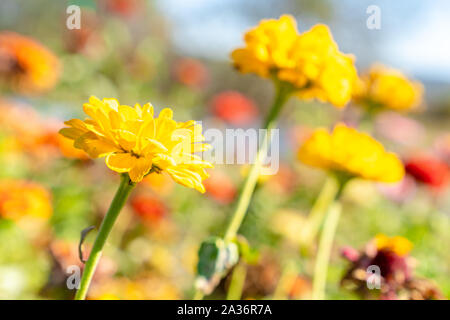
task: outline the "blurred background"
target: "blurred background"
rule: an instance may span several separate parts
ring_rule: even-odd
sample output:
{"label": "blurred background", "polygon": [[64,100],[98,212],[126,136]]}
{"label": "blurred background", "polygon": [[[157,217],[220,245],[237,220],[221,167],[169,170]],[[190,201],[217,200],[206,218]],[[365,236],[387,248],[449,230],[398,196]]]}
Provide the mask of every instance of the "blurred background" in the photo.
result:
{"label": "blurred background", "polygon": [[[92,160],[57,134],[64,120],[83,117],[82,105],[91,96],[116,98],[124,104],[151,102],[158,111],[167,106],[173,108],[177,121],[202,120],[205,128],[258,128],[273,96],[273,89],[269,81],[235,72],[230,62],[229,53],[243,44],[243,34],[263,18],[277,18],[285,12],[296,17],[300,33],[320,22],[328,25],[341,51],[355,55],[359,73],[378,62],[400,69],[408,76],[422,82],[425,88],[425,101],[419,110],[408,114],[384,112],[371,119],[370,132],[390,150],[397,152],[405,163],[423,154],[438,161],[422,163],[440,182],[430,183],[410,173],[399,185],[389,187],[358,181],[351,182],[344,195],[344,211],[339,226],[328,279],[328,299],[362,299],[358,292],[340,285],[349,267],[349,262],[340,255],[341,249],[351,247],[360,250],[378,233],[403,236],[412,242],[411,263],[414,274],[430,280],[447,298],[450,294],[450,204],[447,178],[450,155],[450,38],[449,1],[403,1],[223,0],[98,0],[61,1],[41,0],[1,0],[0,7],[0,299],[72,299],[74,291],[67,288],[67,268],[72,265],[82,266],[78,256],[78,243],[82,229],[101,222],[118,184],[119,176],[108,170],[102,160]],[[151,174],[134,191],[115,226],[89,294],[89,299],[188,299],[192,297],[198,249],[201,241],[224,230],[242,181],[248,171],[246,166],[228,165],[216,167],[205,182],[207,193],[203,195],[175,184],[165,175]],[[297,235],[325,180],[324,174],[300,164],[296,159],[296,150],[312,130],[319,126],[330,126],[342,119],[351,122],[358,118],[358,106],[352,104],[342,111],[320,103],[291,99],[280,123],[281,152],[280,169],[276,175],[262,178],[240,233],[250,250],[242,263],[248,269],[242,298],[304,298],[309,296],[314,262],[310,252],[299,251]],[[372,31],[366,27],[367,7],[374,4],[381,9],[381,29]],[[67,7],[73,4],[81,6],[81,29],[66,28]],[[225,298],[230,280],[228,275],[213,293],[212,298]],[[84,255],[87,256],[96,231],[86,238]]]}

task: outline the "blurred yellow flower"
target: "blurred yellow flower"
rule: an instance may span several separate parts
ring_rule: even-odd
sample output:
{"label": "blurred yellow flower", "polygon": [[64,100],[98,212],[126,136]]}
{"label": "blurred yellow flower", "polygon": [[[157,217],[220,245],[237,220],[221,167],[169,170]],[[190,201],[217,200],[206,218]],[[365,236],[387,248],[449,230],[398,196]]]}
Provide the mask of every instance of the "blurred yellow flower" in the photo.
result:
{"label": "blurred yellow flower", "polygon": [[59,77],[61,69],[61,65],[57,57],[46,48],[32,39],[12,32],[2,32],[0,35],[0,78],[6,81],[16,90],[27,93],[35,93],[45,91],[51,89],[56,83]]}
{"label": "blurred yellow flower", "polygon": [[422,103],[424,88],[420,82],[410,80],[398,70],[386,67],[380,64],[374,64],[367,73],[362,75],[358,81],[353,94],[356,102],[366,105],[370,108],[386,108],[401,111],[407,111],[418,107]]}
{"label": "blurred yellow flower", "polygon": [[342,124],[337,124],[331,134],[328,130],[321,128],[316,130],[311,136],[300,148],[298,154],[298,158],[305,164],[339,173],[343,173],[347,175],[360,177],[364,179],[383,182],[395,182],[401,180],[404,175],[404,168],[402,163],[394,153],[386,152],[382,144],[378,142],[367,134],[359,132]]}
{"label": "blurred yellow flower", "polygon": [[169,108],[164,108],[156,119],[154,115],[153,106],[148,103],[143,106],[136,104],[134,108],[126,105],[120,105],[116,99],[105,99],[101,100],[93,96],[83,106],[85,113],[90,117],[84,121],[77,119],[73,119],[64,123],[71,127],[61,129],[60,134],[74,141],[74,146],[85,151],[93,158],[106,157],[105,163],[111,170],[121,173],[128,173],[130,178],[134,183],[142,180],[144,176],[151,172],[159,173],[165,171],[179,184],[195,189],[201,192],[206,191],[201,181],[209,176],[204,169],[214,167],[208,162],[204,161],[194,153],[206,150],[211,146],[205,143],[201,125],[192,120],[185,122],[177,122],[172,119],[173,111]]}
{"label": "blurred yellow flower", "polygon": [[7,219],[19,220],[25,217],[30,218],[39,218],[46,219],[50,217],[52,213],[51,197],[49,192],[39,184],[31,182],[19,180],[2,180],[0,183],[0,217]]}
{"label": "blurred yellow flower", "polygon": [[378,250],[388,250],[393,252],[400,256],[404,256],[408,254],[413,248],[413,244],[407,239],[403,237],[399,236],[389,237],[383,234],[378,234],[375,238],[375,244]]}
{"label": "blurred yellow flower", "polygon": [[235,65],[242,73],[255,73],[263,77],[270,77],[272,70],[278,71],[283,68],[290,68],[294,66],[294,62],[291,57],[291,52],[298,35],[295,19],[289,15],[282,15],[278,21],[274,19],[262,20],[259,25],[246,33],[244,39],[247,47],[234,50],[231,55]]}
{"label": "blurred yellow flower", "polygon": [[295,19],[289,15],[282,15],[279,20],[270,19],[261,21],[259,25],[246,33],[244,38],[246,46],[233,51],[231,57],[236,68],[244,73],[255,73],[262,77],[272,77],[291,84],[294,88],[298,97],[305,99],[315,98],[325,102],[329,102],[338,107],[343,107],[351,98],[353,86],[357,79],[357,75],[352,56],[341,53],[333,39],[327,25],[316,25],[306,32],[301,34],[297,32]]}

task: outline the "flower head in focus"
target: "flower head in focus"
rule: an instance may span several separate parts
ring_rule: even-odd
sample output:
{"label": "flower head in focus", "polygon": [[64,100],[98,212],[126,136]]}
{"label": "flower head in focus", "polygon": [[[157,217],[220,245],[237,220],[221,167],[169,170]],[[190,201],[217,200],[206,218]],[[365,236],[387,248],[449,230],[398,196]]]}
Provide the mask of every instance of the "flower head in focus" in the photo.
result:
{"label": "flower head in focus", "polygon": [[38,184],[33,182],[18,180],[2,180],[0,183],[0,217],[6,219],[19,220],[25,217],[29,218],[48,219],[52,214],[51,195],[45,188]]}
{"label": "flower head in focus", "polygon": [[122,105],[115,99],[105,99],[101,100],[92,96],[83,106],[85,113],[90,117],[83,121],[75,118],[64,123],[70,127],[61,129],[60,134],[74,141],[74,146],[85,151],[93,158],[106,157],[105,163],[111,170],[121,173],[128,173],[132,182],[139,182],[150,172],[166,172],[179,184],[204,192],[203,180],[208,177],[205,168],[211,168],[212,164],[202,160],[199,156],[194,154],[208,149],[209,145],[205,143],[201,125],[192,120],[185,122],[176,122],[173,118],[173,111],[169,108],[165,108],[160,112],[158,117],[154,117],[153,106],[149,103],[142,106],[137,104],[133,107]]}
{"label": "flower head in focus", "polygon": [[422,103],[424,89],[421,83],[409,79],[398,70],[384,66],[380,64],[374,64],[367,73],[362,75],[358,81],[353,93],[355,101],[361,104],[366,105],[370,108],[385,108],[400,111],[408,111],[416,108]]}
{"label": "flower head in focus", "polygon": [[10,85],[15,90],[26,93],[37,93],[49,90],[56,84],[60,74],[60,63],[56,56],[43,46],[30,38],[11,32],[2,32],[0,35],[0,78]]}
{"label": "flower head in focus", "polygon": [[417,181],[424,184],[436,189],[442,189],[449,183],[450,179],[450,172],[449,168],[447,164],[436,157],[429,155],[419,155],[411,158],[407,160],[405,164],[405,168],[406,172],[410,175]]}
{"label": "flower head in focus", "polygon": [[277,80],[289,83],[298,97],[302,99],[310,99],[315,98],[325,102],[329,102],[337,107],[343,107],[351,98],[353,86],[357,79],[357,75],[352,56],[341,53],[333,39],[327,26],[318,24],[312,27],[309,31],[299,34],[296,28],[296,21],[291,15],[282,15],[279,20],[271,19],[261,21],[259,25],[246,33],[244,38],[246,47],[234,50],[231,55],[235,67],[243,73],[253,73],[266,78],[272,77]]}
{"label": "flower head in focus", "polygon": [[298,154],[298,158],[304,163],[308,165],[337,173],[341,173],[351,177],[356,176],[364,179],[382,182],[395,182],[399,181],[403,178],[404,174],[403,164],[394,153],[386,152],[383,145],[368,135],[360,132],[343,124],[337,124],[332,132],[322,128],[316,130],[311,136],[300,148]]}

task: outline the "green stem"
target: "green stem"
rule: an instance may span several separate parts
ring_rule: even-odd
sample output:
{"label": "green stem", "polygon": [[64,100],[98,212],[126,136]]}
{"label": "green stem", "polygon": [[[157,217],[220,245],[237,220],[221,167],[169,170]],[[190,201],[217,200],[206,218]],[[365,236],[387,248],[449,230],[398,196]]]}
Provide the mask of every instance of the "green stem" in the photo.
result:
{"label": "green stem", "polygon": [[288,99],[292,91],[291,87],[283,83],[278,83],[276,97],[269,113],[264,123],[264,134],[261,146],[256,156],[255,162],[251,168],[247,177],[244,183],[244,186],[240,195],[237,206],[225,233],[225,241],[233,240],[237,233],[244,219],[254,191],[260,172],[263,159],[267,152],[271,130],[275,128],[277,123],[277,119],[285,103]]}
{"label": "green stem", "polygon": [[331,204],[334,200],[338,192],[338,187],[336,181],[333,176],[328,176],[310,212],[306,221],[304,230],[301,236],[300,244],[303,249],[308,250],[316,237],[319,230],[322,222],[327,211]]}
{"label": "green stem", "polygon": [[237,264],[233,271],[231,280],[226,299],[229,300],[239,300],[241,299],[244,286],[247,272],[247,266],[242,262]]}
{"label": "green stem", "polygon": [[[278,117],[284,105],[289,98],[291,93],[293,92],[293,88],[290,84],[281,82],[276,82],[276,95],[273,103],[264,123],[264,137],[260,148],[257,153],[255,162],[251,168],[246,179],[235,210],[228,226],[225,232],[224,241],[231,241],[235,238],[240,227],[243,221],[256,186],[262,164],[263,159],[267,152],[269,143],[270,131],[276,127]],[[201,291],[197,289],[194,295],[194,300],[199,300],[203,299],[204,295]]]}
{"label": "green stem", "polygon": [[342,206],[337,199],[331,206],[328,212],[321,235],[314,271],[312,299],[315,300],[321,300],[325,298],[325,292],[329,261],[330,259],[332,246],[338,223],[342,208]]}
{"label": "green stem", "polygon": [[90,254],[85,266],[79,288],[75,296],[75,300],[84,300],[86,296],[91,281],[102,254],[103,247],[119,214],[135,184],[131,182],[127,174],[122,174],[121,178],[121,182],[107,213],[106,214],[103,220],[96,238]]}

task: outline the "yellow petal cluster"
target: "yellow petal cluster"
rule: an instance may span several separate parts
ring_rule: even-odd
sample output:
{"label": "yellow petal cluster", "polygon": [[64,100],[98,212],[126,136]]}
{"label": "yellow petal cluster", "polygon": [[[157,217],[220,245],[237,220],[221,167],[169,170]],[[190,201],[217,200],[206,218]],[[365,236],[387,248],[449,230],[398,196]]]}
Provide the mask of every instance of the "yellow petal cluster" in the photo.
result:
{"label": "yellow petal cluster", "polygon": [[410,80],[398,70],[384,66],[380,64],[374,64],[367,73],[363,74],[357,82],[354,92],[354,98],[356,102],[369,105],[371,107],[378,107],[392,109],[398,111],[407,111],[418,107],[422,103],[424,88],[420,82]]}
{"label": "yellow petal cluster", "polygon": [[262,77],[270,77],[274,76],[279,80],[292,84],[297,89],[297,95],[303,99],[310,99],[315,98],[325,102],[329,102],[338,107],[343,107],[351,98],[354,84],[357,79],[357,75],[352,56],[341,53],[333,39],[328,27],[324,25],[316,25],[306,32],[299,34],[296,28],[296,21],[291,15],[283,15],[278,20],[272,19],[261,21],[259,25],[246,33],[244,38],[246,46],[233,51],[231,56],[236,68],[244,73],[255,73]]}
{"label": "yellow petal cluster", "polygon": [[404,256],[408,254],[413,248],[413,244],[407,239],[403,237],[399,236],[389,237],[383,234],[378,234],[375,238],[375,244],[378,250],[388,250],[393,252],[400,256]]}
{"label": "yellow petal cluster", "polygon": [[106,157],[105,163],[111,170],[121,173],[128,173],[130,178],[134,182],[140,182],[145,175],[151,172],[161,173],[163,171],[167,173],[179,184],[204,192],[203,179],[209,177],[204,168],[211,168],[212,164],[203,160],[199,156],[194,154],[208,149],[209,145],[205,143],[201,125],[192,120],[185,122],[176,122],[173,118],[173,111],[169,108],[163,109],[155,118],[153,106],[149,103],[142,106],[137,104],[133,107],[122,105],[115,99],[105,99],[101,100],[92,96],[83,106],[84,111],[90,117],[85,120],[73,119],[64,123],[70,128],[64,128],[59,132],[64,136],[74,141],[74,147],[84,150],[92,158]]}
{"label": "yellow petal cluster", "polygon": [[378,142],[370,136],[348,127],[343,124],[337,124],[332,132],[322,128],[315,130],[311,136],[300,148],[298,154],[298,158],[305,164],[330,171],[339,172],[369,180],[384,182],[395,182],[401,180],[404,175],[404,168],[401,162],[394,153],[386,152],[382,144]]}

